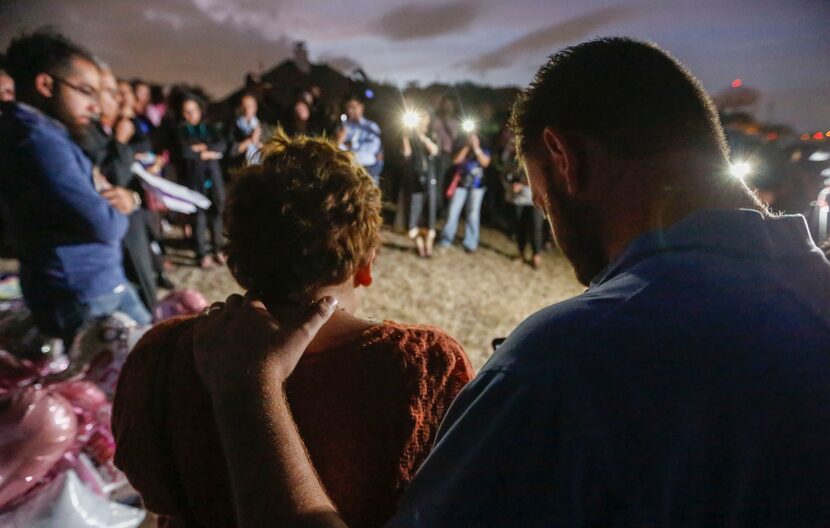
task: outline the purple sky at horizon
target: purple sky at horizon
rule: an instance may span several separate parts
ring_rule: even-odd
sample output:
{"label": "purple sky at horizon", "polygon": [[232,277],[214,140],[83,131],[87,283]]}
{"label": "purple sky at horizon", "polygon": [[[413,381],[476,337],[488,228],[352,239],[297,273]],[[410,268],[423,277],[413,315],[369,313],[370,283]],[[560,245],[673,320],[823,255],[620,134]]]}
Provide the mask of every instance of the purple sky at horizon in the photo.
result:
{"label": "purple sky at horizon", "polygon": [[290,56],[293,41],[306,40],[312,60],[345,67],[358,63],[373,78],[402,85],[413,79],[421,83],[471,81],[495,85],[525,86],[546,56],[562,47],[598,36],[622,35],[655,41],[685,64],[714,95],[736,78],[763,93],[755,112],[760,119],[786,123],[801,131],[830,129],[830,2],[823,0],[698,0],[694,1],[522,0],[457,0],[453,2],[297,0],[108,0],[104,2],[89,0],[5,0],[0,3],[0,47],[4,48],[14,35],[49,23],[94,51],[122,77],[137,76],[164,83],[184,81],[200,84],[218,98],[240,86],[245,72],[267,68]]}

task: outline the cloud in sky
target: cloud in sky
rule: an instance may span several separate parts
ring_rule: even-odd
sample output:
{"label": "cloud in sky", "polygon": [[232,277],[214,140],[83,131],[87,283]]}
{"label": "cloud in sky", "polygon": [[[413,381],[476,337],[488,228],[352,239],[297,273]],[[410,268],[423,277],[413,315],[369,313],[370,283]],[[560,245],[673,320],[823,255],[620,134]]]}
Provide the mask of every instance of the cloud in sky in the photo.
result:
{"label": "cloud in sky", "polygon": [[351,57],[326,53],[324,53],[319,56],[318,61],[326,64],[332,68],[346,74],[358,69],[363,69],[362,65]]}
{"label": "cloud in sky", "polygon": [[690,68],[714,92],[738,77],[763,92],[762,110],[801,129],[830,127],[830,100],[824,88],[830,84],[830,56],[827,52],[826,21],[830,19],[830,3],[826,0],[764,0],[764,9],[758,9],[757,0],[699,0],[691,1],[625,0],[511,0],[505,3],[492,0],[323,0],[104,0],[0,0],[0,48],[4,48],[16,34],[50,23],[101,56],[121,77],[142,77],[162,83],[185,82],[200,84],[218,98],[239,87],[246,72],[270,67],[290,56],[294,40],[306,40],[313,60],[333,62],[338,68],[349,70],[358,62],[371,77],[404,85],[408,80],[452,82],[471,80],[500,85],[526,85],[545,56],[560,47],[601,34],[621,34],[657,42]]}
{"label": "cloud in sky", "polygon": [[425,6],[418,3],[411,3],[402,5],[382,15],[371,23],[369,27],[378,28],[378,33],[391,40],[400,41],[419,39],[438,36],[454,32],[469,27],[482,11],[481,3],[474,0],[462,0],[453,3]]}
{"label": "cloud in sky", "polygon": [[183,82],[200,84],[214,96],[222,96],[241,85],[245,72],[257,70],[259,64],[268,67],[291,55],[292,39],[283,33],[271,32],[267,38],[261,31],[266,25],[254,27],[248,18],[223,19],[221,11],[209,15],[205,10],[207,5],[197,6],[189,0],[174,0],[146,2],[108,2],[105,16],[101,11],[101,6],[94,2],[64,2],[56,4],[47,0],[26,0],[25,11],[17,11],[14,25],[6,32],[6,24],[0,24],[3,46],[15,34],[49,24],[86,46],[111,66],[117,75],[129,78],[141,77],[160,82]]}
{"label": "cloud in sky", "polygon": [[595,10],[568,20],[558,21],[539,29],[530,32],[474,59],[465,64],[472,71],[480,73],[509,66],[515,58],[534,51],[551,49],[557,45],[575,41],[590,36],[593,31],[604,26],[636,15],[642,11],[643,6],[639,4],[632,5],[615,5]]}

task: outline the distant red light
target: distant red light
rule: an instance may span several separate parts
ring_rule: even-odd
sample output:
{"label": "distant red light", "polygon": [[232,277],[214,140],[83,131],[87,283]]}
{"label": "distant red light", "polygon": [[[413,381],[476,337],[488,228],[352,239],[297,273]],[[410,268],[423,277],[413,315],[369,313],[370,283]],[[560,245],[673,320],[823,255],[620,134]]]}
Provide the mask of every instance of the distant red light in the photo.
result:
{"label": "distant red light", "polygon": [[733,88],[737,88],[742,86],[743,84],[742,80],[740,79],[736,79],[731,82],[731,87]]}
{"label": "distant red light", "polygon": [[780,137],[779,136],[777,133],[773,132],[767,134],[766,139],[772,141],[776,140]]}
{"label": "distant red light", "polygon": [[810,139],[810,135],[806,133],[805,133],[800,136],[801,141],[802,140],[808,140]]}
{"label": "distant red light", "polygon": [[823,136],[822,132],[817,132],[813,134],[813,139],[819,140],[823,139],[824,135]]}

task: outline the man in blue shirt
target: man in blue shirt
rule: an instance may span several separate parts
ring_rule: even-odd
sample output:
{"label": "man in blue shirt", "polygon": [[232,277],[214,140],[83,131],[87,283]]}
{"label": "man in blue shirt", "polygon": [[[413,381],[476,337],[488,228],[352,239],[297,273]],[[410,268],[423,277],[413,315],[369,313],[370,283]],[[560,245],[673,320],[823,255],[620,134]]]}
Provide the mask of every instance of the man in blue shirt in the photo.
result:
{"label": "man in blue shirt", "polygon": [[378,185],[383,167],[381,144],[381,131],[379,126],[374,122],[363,117],[364,105],[355,95],[346,99],[344,104],[345,118],[338,132],[338,146],[343,150],[347,150],[354,153],[357,162],[363,166]]}
{"label": "man in blue shirt", "polygon": [[[518,101],[512,121],[535,201],[548,217],[559,245],[588,291],[532,315],[515,330],[452,405],[444,419],[433,450],[406,491],[390,527],[513,526],[828,526],[830,515],[830,263],[812,242],[802,216],[772,217],[741,182],[728,174],[727,150],[714,106],[697,81],[679,64],[655,46],[619,37],[584,43],[553,55]],[[343,526],[310,465],[283,396],[283,383],[312,337],[332,313],[337,301],[325,297],[298,323],[275,323],[260,302],[235,296],[214,307],[197,329],[194,350],[197,370],[211,395],[231,477],[240,525]],[[264,500],[256,494],[266,488],[279,500]]]}
{"label": "man in blue shirt", "polygon": [[59,35],[43,31],[12,40],[7,52],[7,67],[16,82],[18,103],[4,103],[0,109],[0,198],[7,209],[11,228],[19,254],[21,286],[25,300],[39,329],[47,334],[70,340],[83,321],[121,310],[141,324],[148,324],[151,317],[124,276],[121,253],[121,241],[129,224],[126,215],[138,205],[135,193],[99,180],[100,194],[95,187],[92,164],[70,137],[70,132],[86,128],[97,113],[100,82],[99,70],[90,54]]}

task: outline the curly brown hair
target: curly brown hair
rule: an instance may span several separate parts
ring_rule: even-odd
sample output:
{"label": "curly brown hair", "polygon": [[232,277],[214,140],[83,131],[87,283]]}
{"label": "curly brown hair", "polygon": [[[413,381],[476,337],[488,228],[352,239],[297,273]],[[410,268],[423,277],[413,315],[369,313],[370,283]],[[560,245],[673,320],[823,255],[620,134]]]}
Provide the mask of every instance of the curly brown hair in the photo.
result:
{"label": "curly brown hair", "polygon": [[380,191],[363,167],[358,164],[352,154],[340,150],[328,139],[300,135],[289,138],[281,129],[262,147],[262,164],[247,167],[236,173],[230,186],[224,214],[227,258],[229,269],[240,286],[267,299],[279,299],[308,294],[320,287],[342,283],[354,274],[357,269],[366,264],[380,241],[381,213]]}

